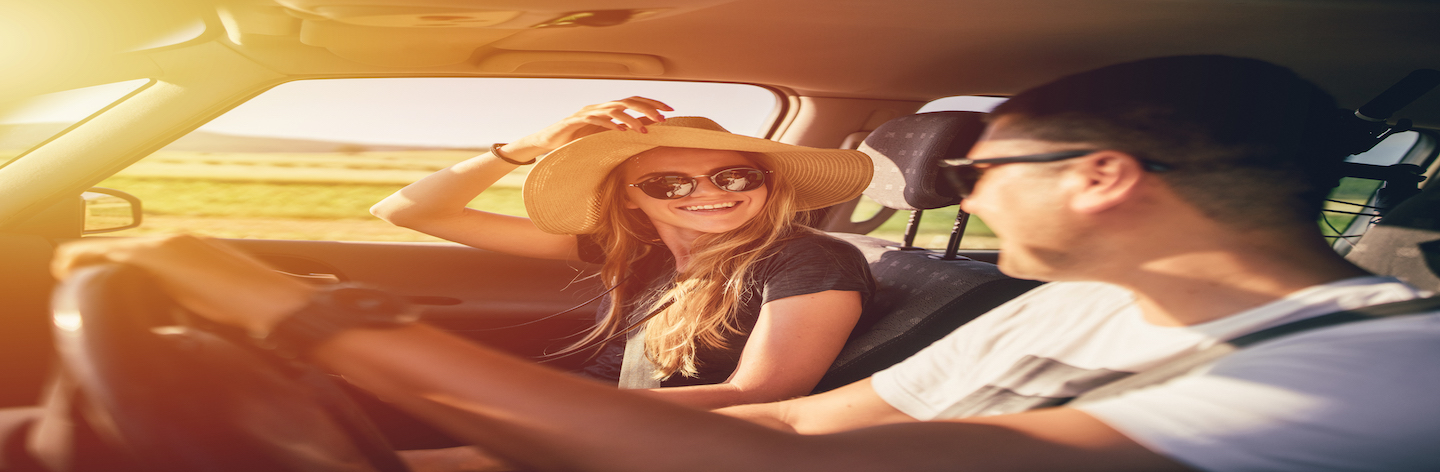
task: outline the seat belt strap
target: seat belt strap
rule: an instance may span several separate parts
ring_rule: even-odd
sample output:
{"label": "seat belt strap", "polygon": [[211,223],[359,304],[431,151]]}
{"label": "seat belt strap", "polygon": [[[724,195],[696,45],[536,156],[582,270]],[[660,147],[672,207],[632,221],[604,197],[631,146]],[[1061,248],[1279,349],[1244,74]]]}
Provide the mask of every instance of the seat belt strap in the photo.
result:
{"label": "seat belt strap", "polygon": [[649,321],[673,304],[673,299],[657,307],[622,331],[625,335],[625,348],[623,356],[618,387],[622,389],[638,389],[659,388],[661,384],[660,380],[653,377],[657,368],[647,355],[645,347],[646,331]]}
{"label": "seat belt strap", "polygon": [[647,327],[643,324],[627,333],[618,387],[622,389],[637,389],[660,388],[660,381],[654,377],[655,367],[646,354],[645,343],[645,334]]}
{"label": "seat belt strap", "polygon": [[1241,336],[1200,351],[1175,359],[1139,373],[1125,377],[1088,391],[1071,400],[1065,406],[1078,406],[1111,398],[1130,391],[1159,384],[1187,374],[1216,360],[1248,346],[1281,337],[1321,328],[1359,321],[1418,314],[1440,308],[1440,295],[1330,313],[1284,324]]}

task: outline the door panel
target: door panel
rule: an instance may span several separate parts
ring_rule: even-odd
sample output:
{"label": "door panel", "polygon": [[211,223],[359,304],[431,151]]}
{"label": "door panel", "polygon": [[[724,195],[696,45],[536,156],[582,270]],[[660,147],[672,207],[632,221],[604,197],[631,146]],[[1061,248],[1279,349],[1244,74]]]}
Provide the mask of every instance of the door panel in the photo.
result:
{"label": "door panel", "polygon": [[[593,324],[600,284],[592,275],[597,267],[585,263],[524,258],[447,243],[394,243],[232,239],[227,242],[283,271],[314,283],[361,282],[404,296],[423,307],[423,320],[455,334],[523,356],[532,357],[557,350]],[[575,310],[550,320],[525,324],[578,306]],[[558,362],[563,366],[575,362]]]}
{"label": "door panel", "polygon": [[50,373],[51,360],[54,354],[49,311],[49,296],[53,282],[48,270],[54,245],[49,240],[37,235],[2,233],[0,237],[0,408],[33,405],[39,400],[42,383]]}

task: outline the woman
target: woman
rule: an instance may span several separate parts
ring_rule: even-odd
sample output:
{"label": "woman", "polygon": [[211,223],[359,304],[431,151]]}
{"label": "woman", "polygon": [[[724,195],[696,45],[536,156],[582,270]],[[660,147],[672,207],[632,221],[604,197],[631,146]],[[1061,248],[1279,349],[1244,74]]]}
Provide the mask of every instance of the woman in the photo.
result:
{"label": "woman", "polygon": [[[851,246],[795,223],[796,212],[828,206],[857,196],[869,182],[872,166],[868,157],[856,151],[812,149],[732,134],[705,118],[664,118],[670,107],[652,99],[636,97],[587,107],[541,131],[424,178],[375,205],[372,212],[386,221],[471,246],[523,256],[602,263],[600,278],[611,291],[594,330],[560,354],[583,351],[609,341],[583,373],[633,387],[659,387],[651,393],[678,403],[707,408],[777,400],[807,394],[821,378],[856,324],[873,286],[865,259]],[[525,182],[524,197],[530,219],[466,209],[465,204],[519,165],[528,165],[548,153]],[[632,352],[622,375],[620,363],[627,345]]]}

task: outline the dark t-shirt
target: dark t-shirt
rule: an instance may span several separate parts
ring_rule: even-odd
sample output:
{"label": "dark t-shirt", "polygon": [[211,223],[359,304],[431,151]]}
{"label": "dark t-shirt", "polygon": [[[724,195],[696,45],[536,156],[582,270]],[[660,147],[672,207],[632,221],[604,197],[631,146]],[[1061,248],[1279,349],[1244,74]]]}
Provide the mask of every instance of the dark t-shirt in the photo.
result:
{"label": "dark t-shirt", "polygon": [[[663,387],[713,384],[725,382],[736,368],[742,350],[757,321],[762,305],[771,301],[789,297],[834,290],[860,292],[862,304],[868,302],[876,287],[863,253],[848,243],[819,233],[806,233],[782,243],[752,268],[751,279],[742,298],[743,308],[737,312],[737,324],[745,334],[731,336],[725,348],[713,349],[702,348],[698,354],[699,376],[693,379],[676,375],[662,382]],[[673,277],[674,260],[669,251],[661,248],[636,265],[637,276],[649,279],[648,287],[652,290],[667,289]],[[583,375],[604,380],[618,382],[624,349],[624,340],[608,344],[595,359],[580,371]],[[582,260],[599,263],[606,259],[601,249],[592,239],[582,235],[579,239],[579,255]],[[875,320],[863,318],[856,324],[856,333],[867,327]],[[649,313],[627,313],[627,318],[643,316]],[[597,317],[603,317],[606,303]]]}

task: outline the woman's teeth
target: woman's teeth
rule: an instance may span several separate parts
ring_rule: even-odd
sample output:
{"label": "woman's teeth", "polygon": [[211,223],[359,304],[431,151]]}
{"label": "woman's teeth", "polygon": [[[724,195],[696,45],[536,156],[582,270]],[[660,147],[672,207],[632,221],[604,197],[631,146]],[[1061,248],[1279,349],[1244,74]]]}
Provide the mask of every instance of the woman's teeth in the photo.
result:
{"label": "woman's teeth", "polygon": [[708,210],[730,208],[735,206],[737,202],[726,202],[722,203],[703,205],[699,205],[682,207],[682,209],[689,211]]}

